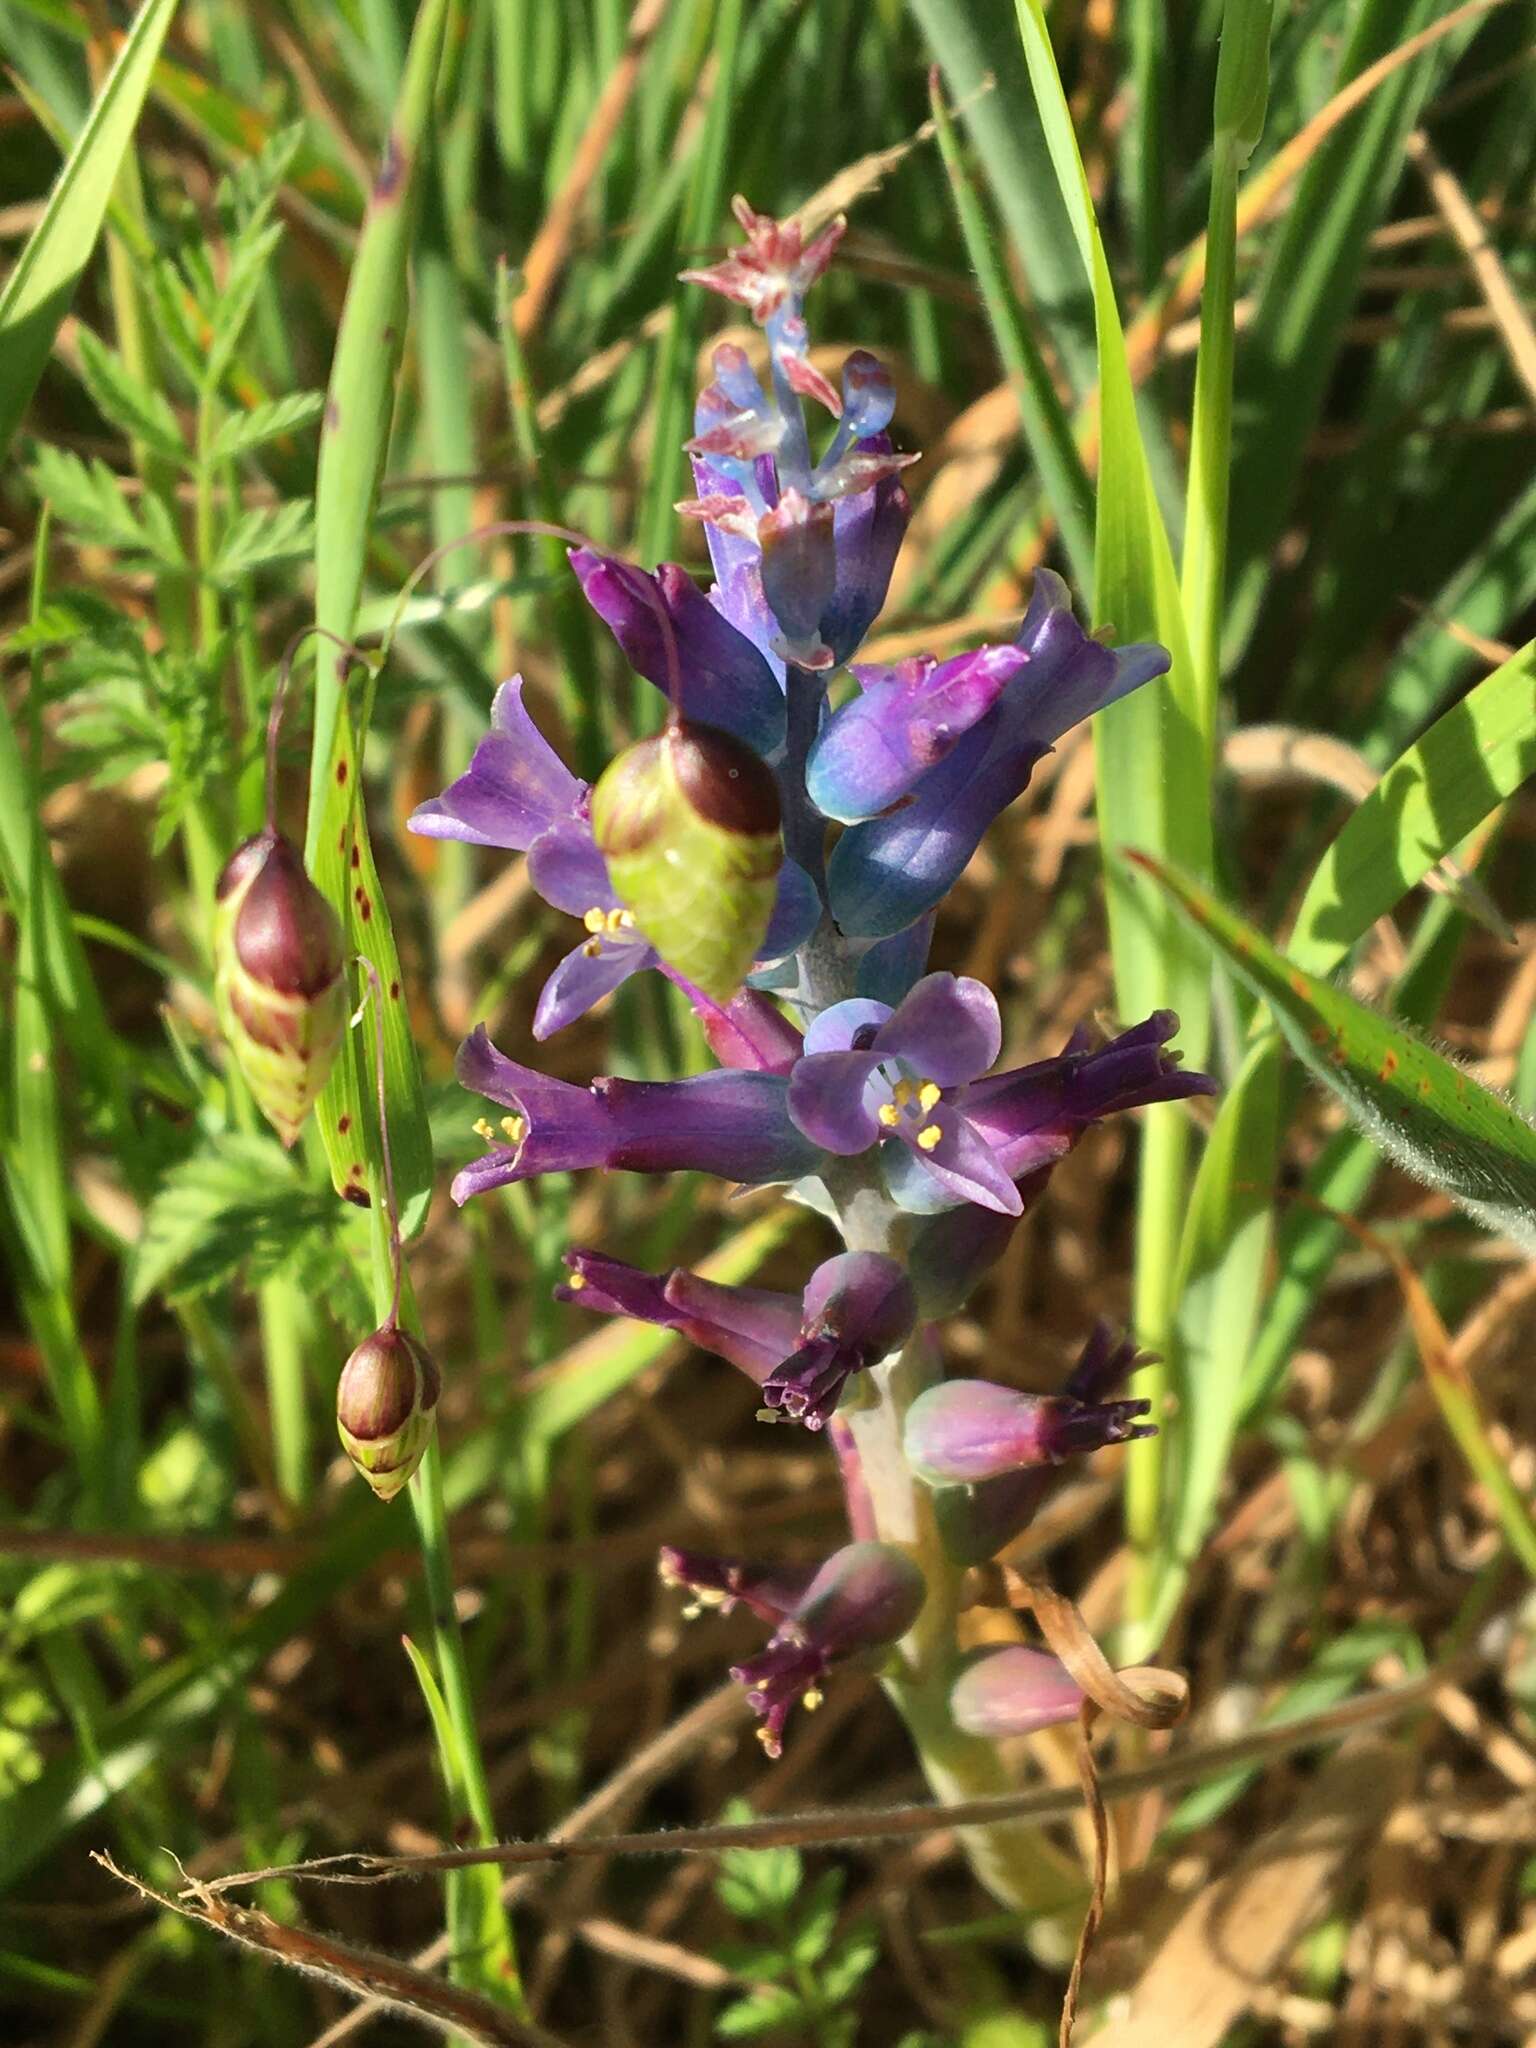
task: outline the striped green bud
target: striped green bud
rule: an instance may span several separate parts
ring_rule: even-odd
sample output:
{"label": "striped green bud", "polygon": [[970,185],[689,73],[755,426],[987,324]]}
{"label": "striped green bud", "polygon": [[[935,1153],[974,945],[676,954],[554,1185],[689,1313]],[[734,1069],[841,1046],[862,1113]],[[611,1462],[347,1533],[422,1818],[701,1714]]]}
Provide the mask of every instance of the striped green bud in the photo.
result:
{"label": "striped green bud", "polygon": [[298,851],[270,828],[245,842],[231,857],[218,883],[214,933],[215,991],[221,1026],[231,1052],[259,1107],[287,1146],[291,1146],[325,1084],[339,1048],[347,1017],[343,935],[336,913],[308,877]]}
{"label": "striped green bud", "polygon": [[675,722],[660,734],[629,747],[607,768],[591,794],[591,823],[614,890],[663,961],[712,1000],[724,1002],[740,988],[761,946],[772,913],[782,853],[778,789],[771,771],[756,752],[723,730],[693,722]]}
{"label": "striped green bud", "polygon": [[432,1437],[441,1384],[438,1367],[424,1345],[397,1326],[388,1323],[362,1342],[346,1361],[337,1389],[337,1420],[339,1437],[352,1463],[380,1500],[388,1501],[401,1491],[416,1469]]}

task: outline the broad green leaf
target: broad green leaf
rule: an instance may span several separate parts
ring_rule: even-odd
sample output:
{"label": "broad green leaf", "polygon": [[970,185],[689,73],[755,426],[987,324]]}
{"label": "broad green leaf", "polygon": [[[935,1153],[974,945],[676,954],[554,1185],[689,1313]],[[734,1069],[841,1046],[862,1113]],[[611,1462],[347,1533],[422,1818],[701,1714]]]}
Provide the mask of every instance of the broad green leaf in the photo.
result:
{"label": "broad green leaf", "polygon": [[[448,14],[447,0],[428,0],[416,20],[396,110],[351,273],[333,360],[320,448],[316,504],[316,623],[346,640],[354,634],[370,537],[388,447],[408,313],[408,274],[421,152],[426,145]],[[421,1225],[430,1189],[433,1160],[418,1061],[403,995],[400,965],[358,791],[359,752],[367,724],[367,698],[360,704],[356,740],[343,698],[343,674],[332,649],[325,645],[317,663],[306,862],[318,886],[340,908],[353,946],[371,961],[385,995],[385,1078],[398,1196],[407,1233]],[[316,1111],[337,1191],[358,1193],[380,1156],[377,1141],[361,1142],[375,1121],[360,1047],[345,1048]]]}
{"label": "broad green leaf", "polygon": [[1298,968],[1199,884],[1142,854],[1134,856],[1192,924],[1268,1007],[1295,1054],[1316,1078],[1341,1098],[1349,1115],[1402,1169],[1447,1194],[1489,1229],[1505,1233],[1525,1249],[1536,1252],[1536,1128],[1521,1113],[1399,1022],[1382,1016],[1344,991]]}
{"label": "broad green leaf", "polygon": [[1398,758],[1354,812],[1317,867],[1303,901],[1288,950],[1292,960],[1315,973],[1328,974],[1342,961],[1351,946],[1536,771],[1536,642],[1529,642],[1437,720],[1417,743]]}
{"label": "broad green leaf", "polygon": [[130,145],[158,55],[175,9],[176,0],[147,0],[128,33],[93,108],[53,187],[44,213],[0,291],[0,456],[5,452],[47,362],[59,326],[97,242],[116,177]]}
{"label": "broad green leaf", "polygon": [[220,1286],[243,1267],[253,1279],[276,1271],[334,1217],[334,1204],[305,1180],[278,1144],[263,1136],[228,1134],[215,1149],[198,1153],[169,1172],[149,1207],[132,1262],[131,1299],[140,1305],[158,1291],[173,1299],[199,1294]]}
{"label": "broad green leaf", "polygon": [[[1171,671],[1098,715],[1093,721],[1098,815],[1118,1005],[1129,1022],[1168,1006],[1180,1015],[1182,1050],[1192,1065],[1202,1062],[1209,1034],[1210,962],[1156,894],[1115,855],[1128,845],[1150,849],[1201,877],[1210,873],[1214,673],[1197,674],[1191,655],[1178,578],[1141,432],[1124,333],[1089,187],[1040,0],[1015,0],[1019,32],[1046,143],[1092,295],[1098,350],[1101,448],[1096,503],[1094,618],[1120,642],[1155,639],[1170,651]],[[1189,1122],[1178,1104],[1148,1111],[1141,1146],[1133,1315],[1138,1338],[1161,1355],[1172,1342],[1178,1238],[1186,1207]],[[1135,1623],[1150,1600],[1150,1559],[1162,1526],[1162,1443],[1154,1438],[1149,1455],[1129,1462],[1126,1507],[1134,1567],[1126,1604]],[[1163,1366],[1149,1367],[1144,1391],[1157,1406],[1167,1383]]]}

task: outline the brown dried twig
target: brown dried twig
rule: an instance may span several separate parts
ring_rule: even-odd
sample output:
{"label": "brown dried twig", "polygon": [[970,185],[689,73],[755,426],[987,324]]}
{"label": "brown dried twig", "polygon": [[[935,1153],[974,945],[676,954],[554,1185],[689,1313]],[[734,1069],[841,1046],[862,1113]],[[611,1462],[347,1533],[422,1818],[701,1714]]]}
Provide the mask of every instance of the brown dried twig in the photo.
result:
{"label": "brown dried twig", "polygon": [[1187,1711],[1190,1687],[1181,1673],[1155,1666],[1132,1667],[1118,1672],[1111,1666],[1075,1604],[1045,1582],[1013,1566],[1002,1567],[1002,1578],[1012,1605],[1031,1608],[1048,1645],[1085,1695],[1078,1724],[1077,1765],[1082,1796],[1092,1824],[1094,1855],[1091,1890],[1062,2007],[1059,2034],[1060,2048],[1070,2048],[1080,2000],[1083,1973],[1104,1916],[1108,1878],[1109,1830],[1104,1796],[1091,1745],[1093,1723],[1102,1715],[1149,1730],[1167,1729]]}
{"label": "brown dried twig", "polygon": [[328,1982],[352,1998],[371,2000],[407,2014],[447,2034],[498,2048],[564,2048],[558,2036],[478,1994],[395,1959],[306,1930],[279,1923],[266,1914],[217,1896],[212,1889],[192,1879],[177,1898],[163,1893],[133,1874],[123,1871],[104,1852],[93,1852],[93,1860],[147,1901],[204,1926],[280,1964]]}

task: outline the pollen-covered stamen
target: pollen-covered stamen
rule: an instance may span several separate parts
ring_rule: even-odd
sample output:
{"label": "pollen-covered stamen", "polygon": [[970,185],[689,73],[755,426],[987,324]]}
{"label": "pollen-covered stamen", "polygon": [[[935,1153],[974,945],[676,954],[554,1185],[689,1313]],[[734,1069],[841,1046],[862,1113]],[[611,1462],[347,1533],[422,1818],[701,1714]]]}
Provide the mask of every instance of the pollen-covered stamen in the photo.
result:
{"label": "pollen-covered stamen", "polygon": [[945,1131],[942,1119],[935,1114],[942,1102],[943,1090],[930,1078],[912,1079],[904,1075],[888,1083],[891,1098],[875,1108],[876,1120],[883,1130],[907,1138],[924,1152],[932,1152],[942,1140]]}

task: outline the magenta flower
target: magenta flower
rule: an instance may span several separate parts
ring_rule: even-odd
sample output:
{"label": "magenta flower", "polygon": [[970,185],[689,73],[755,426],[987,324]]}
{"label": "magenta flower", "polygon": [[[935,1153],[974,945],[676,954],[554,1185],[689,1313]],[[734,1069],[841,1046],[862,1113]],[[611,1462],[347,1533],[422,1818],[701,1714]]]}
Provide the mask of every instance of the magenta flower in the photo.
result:
{"label": "magenta flower", "polygon": [[759,1717],[759,1738],[771,1759],[781,1755],[783,1730],[795,1705],[818,1706],[827,1677],[837,1664],[890,1647],[912,1627],[926,1598],[922,1573],[905,1552],[881,1542],[851,1543],[830,1556],[802,1588],[796,1577],[773,1575],[768,1568],[672,1550],[662,1552],[661,1571],[667,1583],[682,1585],[700,1603],[732,1604],[739,1599],[776,1626],[767,1646],[758,1656],[732,1667],[731,1676],[746,1688],[748,1702]]}
{"label": "magenta flower", "polygon": [[[514,677],[495,694],[490,730],[476,746],[468,769],[438,797],[418,806],[408,825],[418,835],[526,852],[530,882],[546,903],[580,920],[586,936],[552,971],[534,1013],[533,1035],[542,1041],[578,1018],[640,970],[662,968],[660,958],[614,890],[591,830],[589,786],[571,773],[532,720],[524,704],[522,677]],[[798,865],[786,860],[780,871],[778,901],[764,941],[763,962],[782,959],[807,937],[821,914],[816,886]]]}
{"label": "magenta flower", "polygon": [[979,1653],[957,1679],[950,1693],[950,1715],[960,1729],[972,1735],[993,1738],[1022,1735],[1075,1719],[1085,1697],[1062,1663],[1052,1655],[1021,1645],[1009,1645]]}
{"label": "magenta flower", "polygon": [[816,1167],[819,1153],[788,1118],[786,1080],[766,1073],[719,1071],[672,1082],[636,1082],[603,1076],[585,1088],[538,1074],[498,1052],[481,1025],[461,1047],[455,1069],[462,1084],[511,1112],[498,1121],[503,1145],[487,1119],[476,1127],[494,1148],[455,1177],[451,1193],[458,1204],[486,1190],[546,1173],[594,1168],[642,1172],[700,1170],[748,1185],[795,1179]]}
{"label": "magenta flower", "polygon": [[923,978],[896,1008],[858,997],[824,1009],[806,1032],[805,1051],[790,1075],[789,1112],[800,1129],[827,1152],[849,1156],[882,1144],[890,1192],[903,1207],[923,1212],[966,1201],[1016,1217],[1023,1211],[1017,1180],[1063,1157],[1087,1125],[1120,1109],[1210,1091],[1207,1077],[1183,1072],[1162,1047],[1177,1025],[1172,1013],[1160,1012],[1097,1053],[1075,1042],[1056,1059],[989,1076],[1001,1046],[1001,1023],[995,999],[981,982],[940,972]]}
{"label": "magenta flower", "polygon": [[916,1302],[905,1274],[895,1261],[875,1253],[844,1253],[827,1260],[812,1273],[802,1296],[715,1283],[680,1269],[659,1277],[596,1253],[573,1249],[563,1256],[573,1278],[556,1289],[558,1297],[601,1312],[621,1314],[675,1330],[739,1367],[763,1390],[765,1420],[780,1417],[819,1431],[835,1411],[849,1377],[899,1349],[916,1325]]}
{"label": "magenta flower", "polygon": [[904,1449],[909,1464],[927,1483],[972,1485],[1032,1466],[1055,1465],[1070,1457],[1157,1433],[1154,1426],[1142,1422],[1151,1405],[1144,1399],[1086,1403],[1065,1395],[1037,1396],[979,1379],[955,1379],[930,1388],[913,1403],[905,1420]]}

